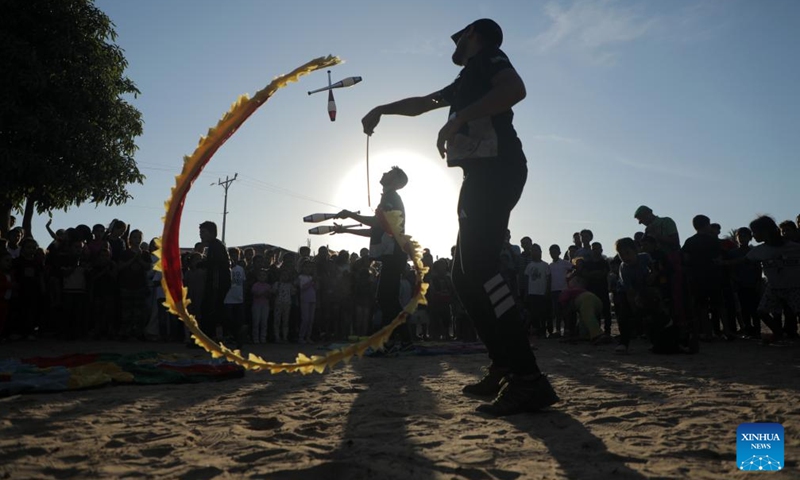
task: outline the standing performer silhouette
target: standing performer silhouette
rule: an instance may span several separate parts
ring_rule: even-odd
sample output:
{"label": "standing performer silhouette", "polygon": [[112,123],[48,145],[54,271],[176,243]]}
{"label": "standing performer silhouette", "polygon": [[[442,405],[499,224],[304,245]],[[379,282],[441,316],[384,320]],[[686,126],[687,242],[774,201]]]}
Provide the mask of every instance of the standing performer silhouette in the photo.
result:
{"label": "standing performer silhouette", "polygon": [[371,135],[383,115],[416,116],[435,109],[450,106],[449,119],[438,133],[437,148],[449,166],[462,167],[464,175],[458,204],[459,232],[452,274],[455,288],[480,337],[485,344],[492,362],[485,377],[476,384],[464,386],[464,393],[495,398],[492,402],[478,407],[478,411],[497,416],[540,410],[559,401],[548,380],[540,371],[523,327],[513,294],[499,271],[499,258],[511,211],[520,198],[527,176],[526,159],[512,122],[513,114],[511,108],[526,96],[525,86],[505,54],[499,49],[503,39],[502,29],[491,19],[480,19],[450,37],[457,44],[451,60],[463,69],[453,83],[443,89],[423,97],[412,97],[374,108],[362,120],[365,134]]}

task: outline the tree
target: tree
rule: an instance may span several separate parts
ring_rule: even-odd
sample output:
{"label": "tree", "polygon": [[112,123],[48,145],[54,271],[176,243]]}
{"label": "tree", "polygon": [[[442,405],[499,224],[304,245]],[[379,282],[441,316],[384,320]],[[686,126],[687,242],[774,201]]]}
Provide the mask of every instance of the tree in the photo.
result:
{"label": "tree", "polygon": [[9,0],[3,3],[3,13],[0,17],[0,62],[3,72],[0,76],[0,208],[0,236],[5,236],[11,209],[24,209],[23,226],[28,233],[34,210],[40,213],[63,209],[89,201],[99,204],[119,205],[131,198],[126,186],[134,182],[141,184],[144,178],[137,168],[133,155],[137,148],[134,139],[142,133],[142,114],[126,101],[124,97],[140,93],[134,83],[124,75],[127,62],[121,49],[115,43],[116,35],[112,21],[89,0]]}

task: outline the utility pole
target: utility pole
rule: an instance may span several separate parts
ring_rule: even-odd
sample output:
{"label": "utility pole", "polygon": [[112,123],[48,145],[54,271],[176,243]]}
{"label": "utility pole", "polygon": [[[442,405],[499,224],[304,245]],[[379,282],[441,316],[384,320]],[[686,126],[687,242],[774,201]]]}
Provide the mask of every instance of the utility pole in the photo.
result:
{"label": "utility pole", "polygon": [[223,219],[222,228],[221,240],[223,244],[225,244],[226,224],[227,208],[227,204],[228,190],[231,184],[235,181],[238,176],[238,173],[235,173],[234,178],[228,178],[227,174],[225,182],[219,179],[217,184],[212,183],[211,186],[218,185],[223,187],[225,192],[224,197]]}

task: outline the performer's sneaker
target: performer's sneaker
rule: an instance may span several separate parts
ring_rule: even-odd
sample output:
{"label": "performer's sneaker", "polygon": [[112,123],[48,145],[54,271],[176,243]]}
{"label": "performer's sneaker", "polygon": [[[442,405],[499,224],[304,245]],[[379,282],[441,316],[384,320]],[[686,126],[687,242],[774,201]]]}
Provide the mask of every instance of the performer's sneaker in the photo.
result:
{"label": "performer's sneaker", "polygon": [[541,374],[529,374],[525,375],[511,374],[495,399],[489,404],[480,405],[476,411],[494,416],[504,416],[527,412],[535,412],[551,406],[560,400],[545,375]]}
{"label": "performer's sneaker", "polygon": [[494,397],[499,393],[507,375],[511,372],[508,368],[485,367],[485,373],[482,379],[476,383],[464,386],[462,390],[464,394],[483,397]]}

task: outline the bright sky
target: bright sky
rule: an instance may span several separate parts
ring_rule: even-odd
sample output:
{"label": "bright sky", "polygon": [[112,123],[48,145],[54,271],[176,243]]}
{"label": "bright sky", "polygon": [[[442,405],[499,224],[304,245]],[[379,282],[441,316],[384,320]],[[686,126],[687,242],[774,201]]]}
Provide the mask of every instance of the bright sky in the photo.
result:
{"label": "bright sky", "polygon": [[[127,74],[142,92],[132,103],[142,112],[145,124],[136,158],[147,181],[129,188],[135,198],[123,207],[84,207],[54,213],[54,228],[100,223],[119,217],[143,231],[146,239],[161,235],[163,206],[183,159],[240,94],[254,94],[274,77],[319,56],[335,54],[347,62],[332,69],[333,80],[362,75],[363,83],[335,91],[339,114],[336,123],[328,121],[325,93],[309,97],[305,92],[327,85],[326,73],[319,71],[276,93],[215,156],[188,196],[183,217],[181,244],[189,247],[198,240],[197,225],[206,219],[222,224],[223,190],[217,179],[240,174],[228,193],[227,245],[265,242],[293,249],[307,243],[356,250],[367,245],[367,238],[352,236],[308,236],[302,216],[346,208],[366,212],[365,138],[359,120],[375,105],[439,90],[453,81],[459,69],[449,61],[454,46],[448,36],[479,17],[493,17],[506,33],[503,48],[527,85],[528,97],[515,108],[515,125],[524,146],[530,171],[526,187],[509,223],[514,243],[526,235],[545,247],[555,242],[566,248],[574,231],[589,227],[610,254],[614,240],[641,229],[632,214],[640,203],[676,220],[683,240],[692,234],[691,217],[703,212],[727,230],[747,224],[758,213],[769,213],[780,221],[800,214],[799,194],[800,56],[800,2],[789,0],[755,1],[474,1],[235,1],[184,0],[129,2],[102,0],[96,4],[112,18],[129,64]],[[404,191],[409,232],[437,256],[447,256],[457,233],[455,208],[461,169],[447,169],[435,149],[436,136],[448,113],[438,110],[419,117],[384,117],[371,140],[372,205],[378,202],[380,173],[396,163],[412,177]],[[37,218],[34,235],[45,240],[44,218]]]}

